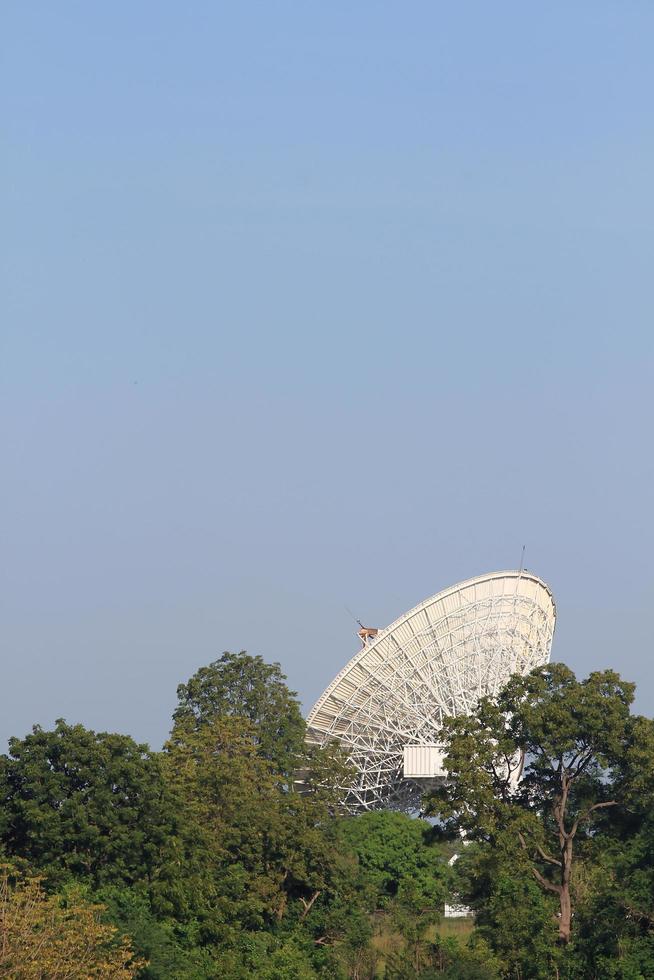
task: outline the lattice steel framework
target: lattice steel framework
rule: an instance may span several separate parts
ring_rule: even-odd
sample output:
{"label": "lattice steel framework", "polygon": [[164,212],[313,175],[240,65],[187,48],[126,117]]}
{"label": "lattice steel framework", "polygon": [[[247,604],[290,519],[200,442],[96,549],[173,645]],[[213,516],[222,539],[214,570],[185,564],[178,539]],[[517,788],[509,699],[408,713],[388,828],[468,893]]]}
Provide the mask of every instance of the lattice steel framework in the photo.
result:
{"label": "lattice steel framework", "polygon": [[357,773],[354,785],[343,787],[344,801],[352,812],[384,808],[412,811],[418,809],[426,785],[403,776],[403,749],[406,744],[438,744],[443,717],[473,712],[480,696],[497,693],[513,673],[525,673],[549,660],[556,614],[552,592],[540,579],[525,571],[507,571],[477,577],[450,588],[421,603],[384,630],[368,640],[325,691],[308,715],[308,741],[322,745],[336,738],[344,745]]}

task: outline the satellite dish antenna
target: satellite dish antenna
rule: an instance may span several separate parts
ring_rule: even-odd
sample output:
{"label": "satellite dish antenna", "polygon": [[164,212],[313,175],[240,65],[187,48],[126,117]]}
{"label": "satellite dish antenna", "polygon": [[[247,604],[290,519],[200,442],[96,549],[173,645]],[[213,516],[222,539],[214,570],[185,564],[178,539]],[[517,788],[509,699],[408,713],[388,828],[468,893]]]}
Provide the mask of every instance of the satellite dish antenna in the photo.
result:
{"label": "satellite dish antenna", "polygon": [[530,572],[514,570],[483,575],[455,585],[422,602],[383,630],[360,629],[362,648],[340,671],[307,716],[307,742],[323,746],[336,739],[344,746],[355,775],[341,789],[343,803],[351,813],[372,809],[419,810],[426,787],[424,778],[440,777],[437,764],[442,756],[442,726],[444,717],[473,713],[481,696],[497,694],[513,673],[524,674],[548,662],[557,614],[553,597],[548,585]]}

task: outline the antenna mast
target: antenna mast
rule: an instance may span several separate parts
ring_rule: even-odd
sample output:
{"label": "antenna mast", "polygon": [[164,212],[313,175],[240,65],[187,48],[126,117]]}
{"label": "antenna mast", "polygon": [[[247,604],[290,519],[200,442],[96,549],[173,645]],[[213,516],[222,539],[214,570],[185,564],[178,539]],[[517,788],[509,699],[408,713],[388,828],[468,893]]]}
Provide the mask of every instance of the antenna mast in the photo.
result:
{"label": "antenna mast", "polygon": [[521,576],[523,569],[524,571],[524,561],[525,555],[526,545],[523,545],[522,548],[521,560],[520,562],[519,573]]}

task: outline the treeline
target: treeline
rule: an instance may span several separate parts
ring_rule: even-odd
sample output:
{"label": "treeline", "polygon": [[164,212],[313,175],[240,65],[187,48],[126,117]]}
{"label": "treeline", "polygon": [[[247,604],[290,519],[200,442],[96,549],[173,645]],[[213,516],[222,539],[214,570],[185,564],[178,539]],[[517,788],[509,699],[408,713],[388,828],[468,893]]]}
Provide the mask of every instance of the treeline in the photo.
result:
{"label": "treeline", "polygon": [[[609,671],[579,681],[561,664],[513,680],[496,698],[483,700],[476,715],[447,724],[449,783],[424,801],[429,822],[389,811],[346,817],[335,788],[348,779],[347,763],[338,747],[308,748],[299,705],[278,666],[243,653],[225,655],[179,687],[170,740],[158,753],[124,735],[99,733],[60,720],[51,732],[37,726],[24,739],[12,739],[0,767],[0,975],[20,979],[96,978],[313,980],[317,978],[483,980],[541,978],[646,980],[654,975],[654,724],[630,712],[634,688]],[[467,903],[476,915],[453,932],[441,917],[445,902]]]}

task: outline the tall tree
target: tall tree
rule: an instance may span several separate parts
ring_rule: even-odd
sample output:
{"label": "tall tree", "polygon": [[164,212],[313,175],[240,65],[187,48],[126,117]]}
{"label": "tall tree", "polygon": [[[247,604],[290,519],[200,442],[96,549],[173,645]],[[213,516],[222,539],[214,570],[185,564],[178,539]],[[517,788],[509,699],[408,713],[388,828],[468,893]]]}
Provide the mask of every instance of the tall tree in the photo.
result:
{"label": "tall tree", "polygon": [[289,690],[279,664],[268,664],[259,656],[252,656],[243,651],[237,654],[226,652],[217,660],[199,669],[186,684],[180,684],[177,690],[178,704],[173,715],[175,727],[181,724],[197,728],[220,717],[233,716],[244,718],[251,723],[253,739],[261,756],[275,763],[279,771],[290,775],[298,765],[298,755],[302,750],[305,731],[305,725],[295,693]]}
{"label": "tall tree", "polygon": [[242,929],[253,930],[274,926],[286,918],[304,923],[318,901],[328,896],[340,861],[338,843],[331,839],[328,824],[336,805],[328,771],[330,756],[322,752],[304,759],[307,765],[305,793],[295,792],[273,762],[261,756],[253,739],[254,726],[243,718],[226,715],[208,719],[197,728],[192,722],[179,721],[167,746],[168,770],[178,798],[183,801],[188,825],[195,824],[194,856],[197,866],[197,891],[205,893],[205,933],[223,943]]}
{"label": "tall tree", "polygon": [[634,719],[629,715],[634,688],[612,671],[596,672],[581,682],[563,664],[551,664],[524,676],[515,675],[497,697],[483,698],[475,715],[448,720],[443,731],[449,747],[446,763],[450,781],[430,798],[429,809],[447,819],[453,828],[465,832],[469,838],[496,842],[502,834],[511,833],[530,859],[530,873],[544,891],[555,896],[559,905],[558,924],[559,941],[566,945],[570,941],[573,911],[571,881],[576,852],[592,836],[595,823],[625,798],[624,765],[633,741]]}
{"label": "tall tree", "polygon": [[632,741],[624,762],[623,806],[606,811],[592,839],[591,852],[584,864],[583,886],[576,903],[575,928],[575,950],[576,972],[570,975],[580,979],[590,976],[611,978],[654,977],[654,721],[638,717],[634,721]]}

